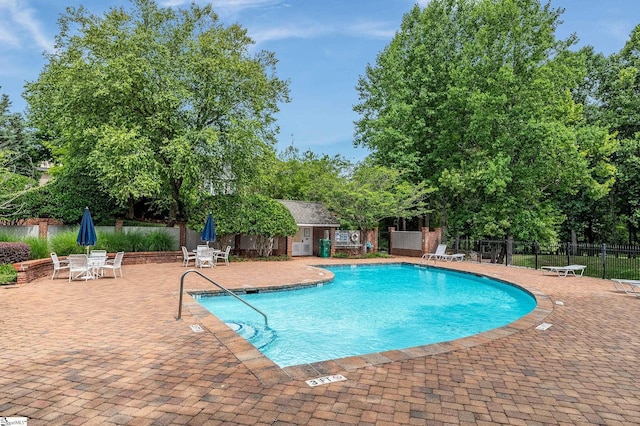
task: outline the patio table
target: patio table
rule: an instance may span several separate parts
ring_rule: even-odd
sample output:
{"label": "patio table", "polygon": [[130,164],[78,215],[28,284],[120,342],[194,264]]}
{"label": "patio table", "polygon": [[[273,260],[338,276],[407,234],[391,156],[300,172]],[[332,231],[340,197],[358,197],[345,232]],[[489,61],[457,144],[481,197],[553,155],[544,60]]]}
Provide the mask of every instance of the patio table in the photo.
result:
{"label": "patio table", "polygon": [[101,256],[96,257],[88,257],[88,264],[91,274],[94,279],[102,276],[102,268],[106,263],[108,257]]}

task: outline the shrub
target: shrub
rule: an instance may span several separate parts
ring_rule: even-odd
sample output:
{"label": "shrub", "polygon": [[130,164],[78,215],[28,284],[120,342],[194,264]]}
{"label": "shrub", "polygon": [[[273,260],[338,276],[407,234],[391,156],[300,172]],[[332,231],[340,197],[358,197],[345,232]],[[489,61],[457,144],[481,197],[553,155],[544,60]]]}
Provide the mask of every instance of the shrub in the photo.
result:
{"label": "shrub", "polygon": [[54,236],[50,239],[50,245],[51,251],[56,252],[60,256],[66,256],[70,254],[79,253],[85,253],[85,248],[77,245],[77,232],[70,231],[66,231],[58,234]]}
{"label": "shrub", "polygon": [[13,235],[9,233],[3,232],[1,233],[0,234],[0,242],[13,242],[17,241],[17,238]]}
{"label": "shrub", "polygon": [[177,249],[177,248],[173,239],[169,234],[161,230],[157,230],[149,233],[146,235],[145,240],[147,251],[172,251]]}
{"label": "shrub", "polygon": [[110,253],[114,253],[120,251],[127,251],[122,248],[126,246],[126,235],[122,232],[98,232],[97,239],[98,237],[96,248],[106,250]]}
{"label": "shrub", "polygon": [[30,251],[29,245],[21,242],[0,242],[0,264],[11,264],[25,261],[29,259]]}
{"label": "shrub", "polygon": [[37,237],[28,236],[28,237],[23,238],[23,242],[24,242],[30,246],[30,259],[40,259],[49,257],[48,243],[46,239]]}
{"label": "shrub", "polygon": [[13,267],[13,266],[9,264],[0,265],[0,284],[7,284],[11,283],[16,282],[17,278],[17,273]]}
{"label": "shrub", "polygon": [[144,234],[138,231],[133,231],[122,234],[124,237],[123,241],[124,247],[117,251],[134,252],[145,251],[145,238]]}

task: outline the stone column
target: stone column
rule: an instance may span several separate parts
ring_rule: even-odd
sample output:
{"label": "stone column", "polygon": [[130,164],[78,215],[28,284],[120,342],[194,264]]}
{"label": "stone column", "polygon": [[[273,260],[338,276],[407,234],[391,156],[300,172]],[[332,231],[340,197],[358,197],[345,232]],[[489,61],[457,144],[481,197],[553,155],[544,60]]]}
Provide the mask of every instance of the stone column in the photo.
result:
{"label": "stone column", "polygon": [[38,226],[39,224],[39,238],[44,238],[44,239],[48,238],[48,225],[49,223],[47,219],[39,219]]}

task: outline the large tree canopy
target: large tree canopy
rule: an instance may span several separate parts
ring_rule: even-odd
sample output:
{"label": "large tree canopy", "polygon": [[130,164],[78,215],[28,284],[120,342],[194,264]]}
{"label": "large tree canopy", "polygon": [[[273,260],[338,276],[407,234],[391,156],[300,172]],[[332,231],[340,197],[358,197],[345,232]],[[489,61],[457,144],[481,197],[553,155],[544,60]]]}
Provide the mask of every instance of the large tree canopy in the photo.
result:
{"label": "large tree canopy", "polygon": [[237,190],[252,179],[257,159],[274,148],[276,129],[274,121],[278,101],[288,101],[288,84],[275,76],[276,59],[272,53],[263,51],[251,55],[248,48],[253,42],[238,24],[223,28],[210,5],[200,7],[194,4],[187,10],[160,8],[153,0],[132,0],[131,10],[112,8],[101,17],[89,14],[83,7],[71,8],[61,17],[55,52],[47,56],[48,61],[37,81],[27,84],[26,99],[29,105],[31,123],[42,132],[61,168],[80,163],[87,171],[86,181],[94,180],[121,206],[130,206],[141,198],[154,201],[156,207],[166,206],[170,218],[184,219],[188,210],[186,204],[202,188],[222,192],[232,183]]}
{"label": "large tree canopy", "polygon": [[534,0],[433,0],[423,9],[417,6],[405,16],[398,34],[379,56],[375,66],[368,66],[358,85],[361,102],[354,108],[362,116],[357,122],[357,142],[372,149],[374,159],[379,163],[410,172],[417,181],[425,180],[439,189],[434,198],[450,231],[467,233],[477,237],[500,237],[511,235],[521,239],[552,239],[562,218],[561,201],[582,185],[604,194],[611,180],[596,181],[590,174],[592,149],[607,142],[607,132],[581,131],[582,106],[575,103],[571,91],[584,79],[585,69],[582,54],[568,51],[575,39],[557,40],[555,34],[561,12]]}
{"label": "large tree canopy", "polygon": [[37,144],[31,132],[27,129],[25,121],[20,113],[10,113],[11,102],[7,94],[1,94],[0,99],[0,219],[14,219],[25,213],[26,209],[20,198],[37,186],[37,176],[35,167],[43,157],[42,147]]}
{"label": "large tree canopy", "polygon": [[640,228],[640,69],[640,24],[631,31],[629,39],[619,53],[611,56],[604,61],[600,58],[597,76],[598,84],[594,91],[596,118],[608,125],[620,141],[620,148],[614,158],[618,168],[617,181],[613,192],[614,203],[618,217],[622,219],[624,224],[627,228],[630,242],[637,242]]}

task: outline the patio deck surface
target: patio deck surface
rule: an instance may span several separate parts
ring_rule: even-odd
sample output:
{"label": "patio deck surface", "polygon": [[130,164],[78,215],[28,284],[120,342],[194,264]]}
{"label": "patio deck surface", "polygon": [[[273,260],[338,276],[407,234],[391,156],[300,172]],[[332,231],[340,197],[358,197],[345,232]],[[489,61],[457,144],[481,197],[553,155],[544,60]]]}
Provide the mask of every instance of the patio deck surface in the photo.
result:
{"label": "patio deck surface", "polygon": [[[181,320],[177,319],[180,278],[186,269],[179,264],[125,265],[123,278],[68,282],[64,272],[61,279],[44,278],[21,286],[0,286],[0,417],[28,417],[28,425],[163,425],[242,424],[251,425],[390,424],[406,425],[443,424],[506,424],[527,425],[564,424],[640,425],[640,370],[638,360],[640,349],[640,298],[616,292],[610,282],[594,278],[546,276],[540,271],[469,262],[437,263],[442,267],[478,273],[522,285],[536,295],[539,307],[528,316],[508,326],[470,338],[441,344],[280,369],[186,295]],[[418,262],[415,258],[356,261],[314,258],[302,258],[284,262],[235,262],[202,272],[230,289],[323,281],[332,275],[314,266],[327,263]],[[304,380],[340,373],[348,380],[309,388]],[[213,286],[192,273],[185,277],[185,290],[214,290]],[[552,325],[544,331],[535,328],[542,322]],[[205,331],[196,333],[189,326],[199,324]]]}

